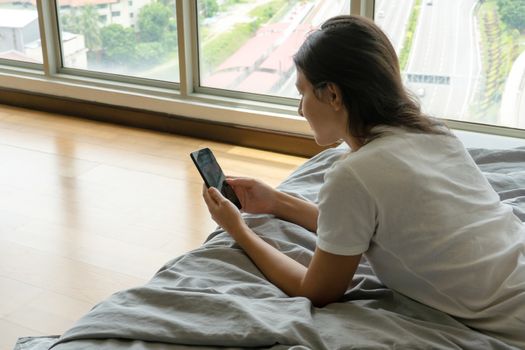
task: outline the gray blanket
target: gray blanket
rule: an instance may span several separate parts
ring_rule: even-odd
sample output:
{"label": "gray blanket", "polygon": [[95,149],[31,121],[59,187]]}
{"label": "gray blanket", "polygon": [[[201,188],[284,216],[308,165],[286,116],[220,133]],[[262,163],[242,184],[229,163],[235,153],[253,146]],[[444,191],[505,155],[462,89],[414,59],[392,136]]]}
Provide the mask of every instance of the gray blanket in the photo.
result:
{"label": "gray blanket", "polygon": [[[349,288],[341,301],[322,308],[315,308],[305,297],[290,298],[267,280],[227,233],[219,229],[211,234],[202,246],[169,262],[144,286],[118,292],[96,306],[61,337],[29,337],[19,339],[15,350],[39,350],[120,349],[153,350],[262,348],[275,350],[302,349],[512,349],[501,342],[469,328],[448,315],[419,303],[387,288],[376,278],[367,262],[363,259],[354,278],[353,288]],[[516,215],[525,220],[525,148],[503,151],[476,149],[470,150],[473,157],[503,200],[514,208]],[[315,235],[301,227],[266,215],[244,215],[249,226],[268,242],[289,256],[305,265],[310,261],[316,240]],[[339,148],[327,150],[308,161],[294,172],[279,188],[283,191],[315,201],[326,169],[345,151]]]}

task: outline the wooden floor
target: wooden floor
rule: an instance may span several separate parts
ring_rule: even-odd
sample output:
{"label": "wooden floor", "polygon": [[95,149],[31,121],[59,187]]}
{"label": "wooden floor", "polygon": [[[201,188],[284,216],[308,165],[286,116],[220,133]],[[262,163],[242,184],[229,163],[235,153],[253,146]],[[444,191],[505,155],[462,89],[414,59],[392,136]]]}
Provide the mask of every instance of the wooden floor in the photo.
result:
{"label": "wooden floor", "polygon": [[210,146],[227,174],[257,177],[275,186],[305,160],[301,158],[178,136],[124,127],[0,105],[0,349],[12,350],[17,337],[56,334],[60,334],[95,304],[118,290],[143,284],[168,260],[199,246],[215,226],[208,213],[201,196],[202,182],[188,155],[190,151]]}

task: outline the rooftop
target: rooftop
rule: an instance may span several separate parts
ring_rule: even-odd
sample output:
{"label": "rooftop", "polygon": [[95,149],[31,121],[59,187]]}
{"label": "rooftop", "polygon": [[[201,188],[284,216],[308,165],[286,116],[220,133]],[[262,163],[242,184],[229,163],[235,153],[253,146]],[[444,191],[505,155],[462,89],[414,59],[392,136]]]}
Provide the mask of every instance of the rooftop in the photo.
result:
{"label": "rooftop", "polygon": [[38,19],[38,14],[36,10],[12,9],[4,9],[0,8],[0,27],[7,28],[23,28],[34,21]]}

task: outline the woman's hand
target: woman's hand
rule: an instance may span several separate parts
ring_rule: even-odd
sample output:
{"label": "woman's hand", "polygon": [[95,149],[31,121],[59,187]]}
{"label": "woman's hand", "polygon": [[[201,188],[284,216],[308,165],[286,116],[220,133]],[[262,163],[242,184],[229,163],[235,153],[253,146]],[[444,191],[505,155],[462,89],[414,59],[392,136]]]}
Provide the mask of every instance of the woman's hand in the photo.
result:
{"label": "woman's hand", "polygon": [[203,197],[213,220],[236,239],[236,234],[245,224],[240,212],[236,206],[231,201],[227,199],[214,187],[206,188],[206,185],[203,185]]}
{"label": "woman's hand", "polygon": [[233,177],[227,177],[226,181],[234,190],[241,203],[243,212],[258,214],[274,214],[276,203],[278,199],[277,197],[278,191],[263,182],[251,178]]}

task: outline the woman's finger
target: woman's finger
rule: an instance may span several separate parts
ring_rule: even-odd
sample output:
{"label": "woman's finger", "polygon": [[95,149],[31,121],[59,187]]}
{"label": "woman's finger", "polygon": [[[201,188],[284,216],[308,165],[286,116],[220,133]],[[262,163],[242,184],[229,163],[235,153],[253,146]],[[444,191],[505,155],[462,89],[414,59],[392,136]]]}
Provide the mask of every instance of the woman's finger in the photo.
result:
{"label": "woman's finger", "polygon": [[227,176],[226,181],[226,182],[232,186],[247,186],[252,184],[254,180],[250,178],[242,177],[228,178]]}
{"label": "woman's finger", "polygon": [[215,206],[216,204],[212,197],[211,197],[207,187],[205,186],[207,185],[203,185],[203,189],[202,194],[205,202],[209,209]]}
{"label": "woman's finger", "polygon": [[212,187],[210,187],[207,191],[208,195],[212,198],[215,203],[218,204],[222,202],[224,200],[226,200],[223,196],[216,188]]}

